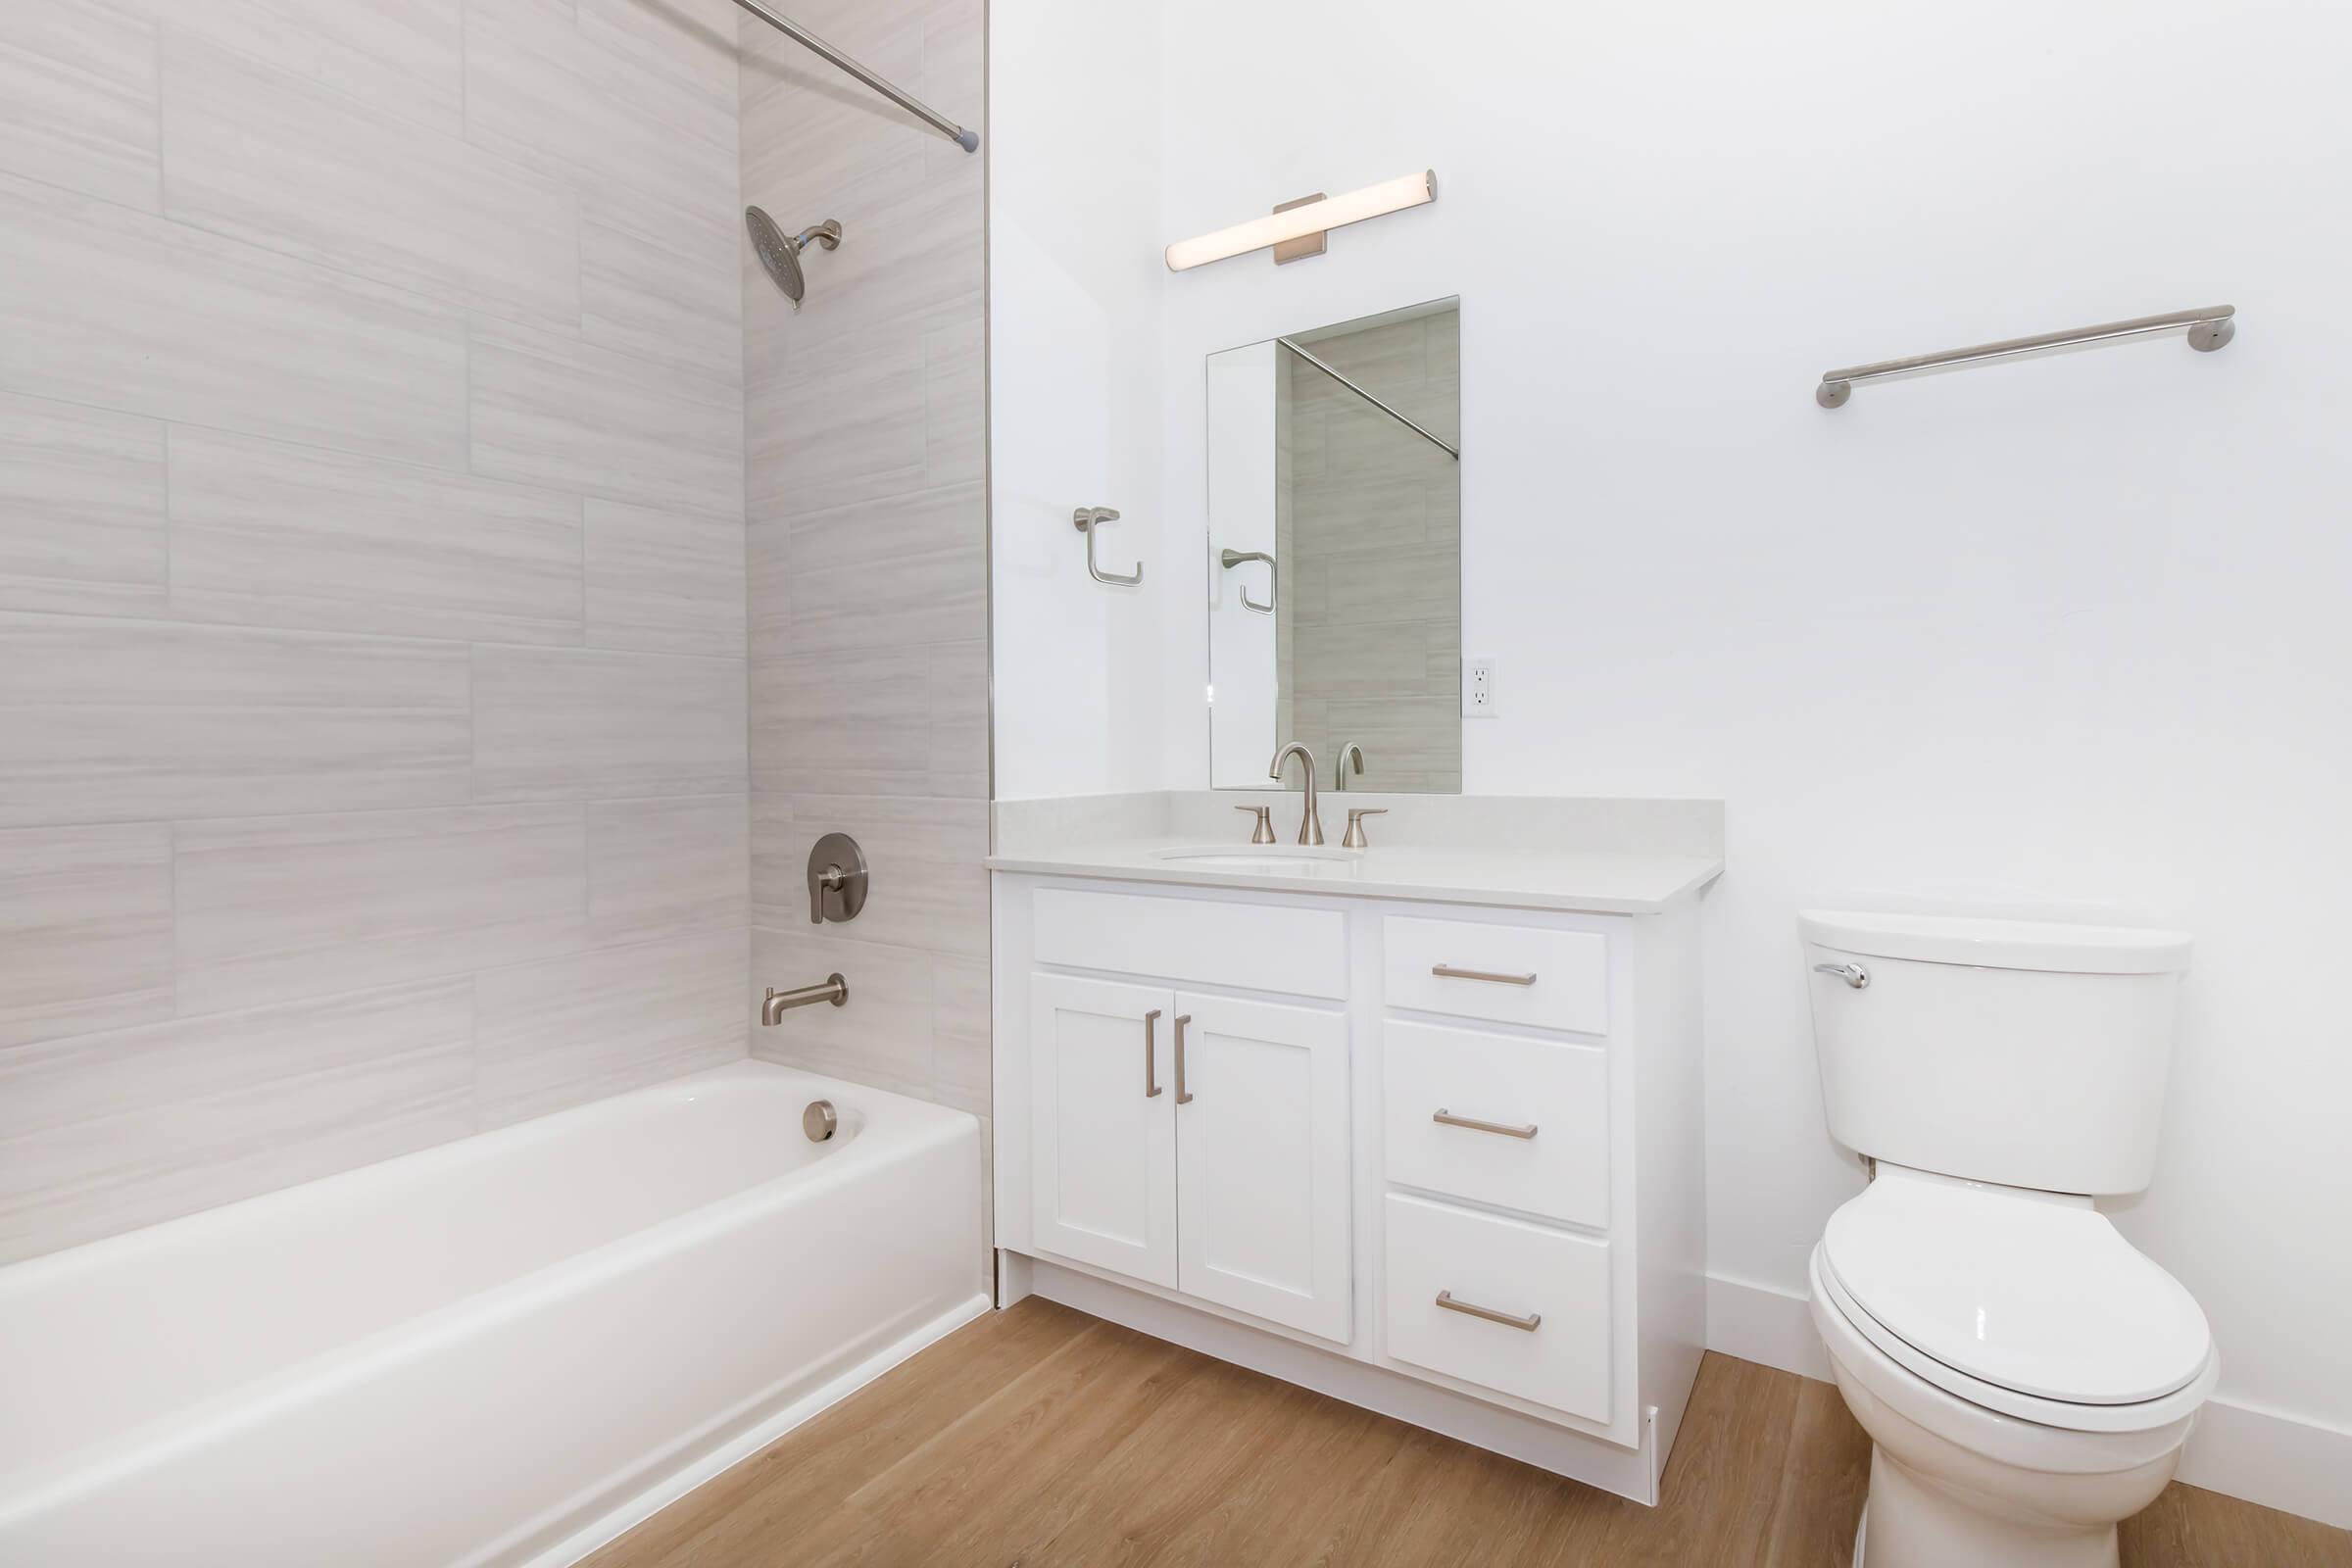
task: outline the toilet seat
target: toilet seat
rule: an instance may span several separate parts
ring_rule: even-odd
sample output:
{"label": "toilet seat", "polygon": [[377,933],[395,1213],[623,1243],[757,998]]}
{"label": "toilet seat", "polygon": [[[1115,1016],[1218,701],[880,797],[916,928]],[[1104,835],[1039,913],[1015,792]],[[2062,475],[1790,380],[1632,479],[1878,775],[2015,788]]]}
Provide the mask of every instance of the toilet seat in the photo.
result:
{"label": "toilet seat", "polygon": [[1970,1403],[2041,1426],[2083,1432],[2145,1432],[2179,1419],[2201,1405],[2219,1374],[2210,1331],[2192,1297],[2172,1277],[2133,1249],[2083,1200],[1993,1187],[1883,1164],[1872,1187],[1834,1214],[1820,1248],[1822,1294],[1852,1327],[1898,1366]]}

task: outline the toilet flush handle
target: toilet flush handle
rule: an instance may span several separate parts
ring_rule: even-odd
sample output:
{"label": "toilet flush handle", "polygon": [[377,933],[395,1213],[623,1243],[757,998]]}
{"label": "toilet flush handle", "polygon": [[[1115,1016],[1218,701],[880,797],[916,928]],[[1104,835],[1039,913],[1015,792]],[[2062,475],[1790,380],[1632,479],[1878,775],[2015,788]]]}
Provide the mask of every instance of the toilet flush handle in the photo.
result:
{"label": "toilet flush handle", "polygon": [[1835,976],[1855,990],[1866,989],[1870,983],[1870,975],[1861,965],[1852,963],[1842,964],[1820,963],[1813,966],[1814,972]]}

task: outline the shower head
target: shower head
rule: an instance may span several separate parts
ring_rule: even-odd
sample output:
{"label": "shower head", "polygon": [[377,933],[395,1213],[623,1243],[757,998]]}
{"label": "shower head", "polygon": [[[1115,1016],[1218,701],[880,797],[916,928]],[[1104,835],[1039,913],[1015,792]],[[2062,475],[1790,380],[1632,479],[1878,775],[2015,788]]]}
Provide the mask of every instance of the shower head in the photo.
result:
{"label": "shower head", "polygon": [[827,219],[797,235],[787,236],[765,212],[754,205],[746,210],[746,224],[759,260],[797,312],[807,289],[799,254],[813,240],[829,251],[839,247],[843,230],[838,220]]}

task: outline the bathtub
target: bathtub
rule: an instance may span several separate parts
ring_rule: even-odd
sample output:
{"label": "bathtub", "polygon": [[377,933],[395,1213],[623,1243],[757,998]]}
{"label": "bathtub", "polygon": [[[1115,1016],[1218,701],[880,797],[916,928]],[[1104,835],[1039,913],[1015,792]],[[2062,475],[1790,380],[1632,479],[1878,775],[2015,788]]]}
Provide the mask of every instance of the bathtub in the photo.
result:
{"label": "bathtub", "polygon": [[[0,1562],[16,1568],[359,1568],[567,1563],[984,1309],[979,1123],[963,1113],[765,1063],[743,1062],[0,1270]],[[840,1132],[821,1146],[804,1137],[801,1112],[818,1097],[839,1108]]]}

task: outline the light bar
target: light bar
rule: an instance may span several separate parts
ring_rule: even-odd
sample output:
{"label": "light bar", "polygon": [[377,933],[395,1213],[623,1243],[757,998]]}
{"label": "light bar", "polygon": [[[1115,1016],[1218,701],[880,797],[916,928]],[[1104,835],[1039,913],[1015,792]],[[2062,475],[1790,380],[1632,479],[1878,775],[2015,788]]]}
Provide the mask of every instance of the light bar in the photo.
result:
{"label": "light bar", "polygon": [[1171,270],[1181,270],[1286,242],[1320,236],[1324,231],[1434,201],[1437,191],[1434,172],[1426,170],[1325,200],[1313,201],[1217,231],[1170,245],[1165,250],[1166,264]]}

